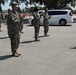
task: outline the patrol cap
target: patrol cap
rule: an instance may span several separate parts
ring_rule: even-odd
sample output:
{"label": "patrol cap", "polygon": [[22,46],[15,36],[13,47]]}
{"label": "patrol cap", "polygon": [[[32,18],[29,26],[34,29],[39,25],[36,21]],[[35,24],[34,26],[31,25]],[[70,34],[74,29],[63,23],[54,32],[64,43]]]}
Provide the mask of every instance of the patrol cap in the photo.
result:
{"label": "patrol cap", "polygon": [[15,1],[11,3],[11,6],[16,5],[17,5],[17,1],[16,3]]}

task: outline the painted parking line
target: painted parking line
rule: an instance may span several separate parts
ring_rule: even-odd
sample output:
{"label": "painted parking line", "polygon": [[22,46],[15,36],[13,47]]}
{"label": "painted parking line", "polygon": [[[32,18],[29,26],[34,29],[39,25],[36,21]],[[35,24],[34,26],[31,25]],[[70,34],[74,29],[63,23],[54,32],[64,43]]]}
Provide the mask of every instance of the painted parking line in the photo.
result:
{"label": "painted parking line", "polygon": [[27,29],[23,29],[23,31],[28,30],[33,28],[25,28]]}

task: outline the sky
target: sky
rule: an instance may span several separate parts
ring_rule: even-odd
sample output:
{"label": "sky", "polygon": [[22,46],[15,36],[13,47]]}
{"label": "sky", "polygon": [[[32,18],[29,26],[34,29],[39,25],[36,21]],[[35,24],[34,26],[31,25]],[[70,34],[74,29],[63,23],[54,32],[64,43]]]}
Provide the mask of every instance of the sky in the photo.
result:
{"label": "sky", "polygon": [[[11,6],[9,6],[10,2],[10,0],[6,3],[5,4],[4,6],[2,3],[2,9],[5,10],[9,9],[10,8],[11,10]],[[21,3],[20,7],[21,9],[25,8],[25,4],[23,3]]]}

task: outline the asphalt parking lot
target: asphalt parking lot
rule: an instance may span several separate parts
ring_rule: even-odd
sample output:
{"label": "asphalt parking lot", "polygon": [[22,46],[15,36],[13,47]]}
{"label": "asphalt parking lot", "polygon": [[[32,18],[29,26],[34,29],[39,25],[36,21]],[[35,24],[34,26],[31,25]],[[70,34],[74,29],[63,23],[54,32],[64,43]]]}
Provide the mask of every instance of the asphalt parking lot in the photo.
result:
{"label": "asphalt parking lot", "polygon": [[2,23],[2,32],[0,32],[0,75],[76,75],[76,47],[75,49],[76,45],[76,23],[72,23],[72,25],[62,26],[57,26],[55,25],[49,26],[49,33],[47,33],[51,36],[47,37],[42,36],[45,34],[43,33],[44,29],[43,26],[40,26],[40,30],[39,37],[41,40],[40,42],[35,42],[34,39],[34,30],[33,26],[27,25],[29,24],[24,24],[24,30],[23,28],[24,34],[21,34],[20,46],[19,47],[18,52],[22,54],[20,57],[11,57],[10,42],[9,38],[7,34],[7,28],[6,23]]}

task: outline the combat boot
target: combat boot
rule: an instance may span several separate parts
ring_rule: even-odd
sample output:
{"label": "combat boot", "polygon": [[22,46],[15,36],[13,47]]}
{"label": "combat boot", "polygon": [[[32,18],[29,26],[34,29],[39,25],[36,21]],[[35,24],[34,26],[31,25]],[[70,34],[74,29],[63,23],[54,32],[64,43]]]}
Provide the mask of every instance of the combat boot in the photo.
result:
{"label": "combat boot", "polygon": [[1,33],[3,31],[1,30],[0,30]]}
{"label": "combat boot", "polygon": [[20,55],[16,53],[12,53],[12,56],[15,57],[19,57]]}
{"label": "combat boot", "polygon": [[21,31],[20,33],[22,34],[25,33]]}
{"label": "combat boot", "polygon": [[40,40],[41,39],[36,39],[34,40],[39,42]]}
{"label": "combat boot", "polygon": [[47,37],[51,35],[45,34],[43,35]]}
{"label": "combat boot", "polygon": [[21,55],[21,54],[16,52],[16,55],[17,53],[20,57]]}

